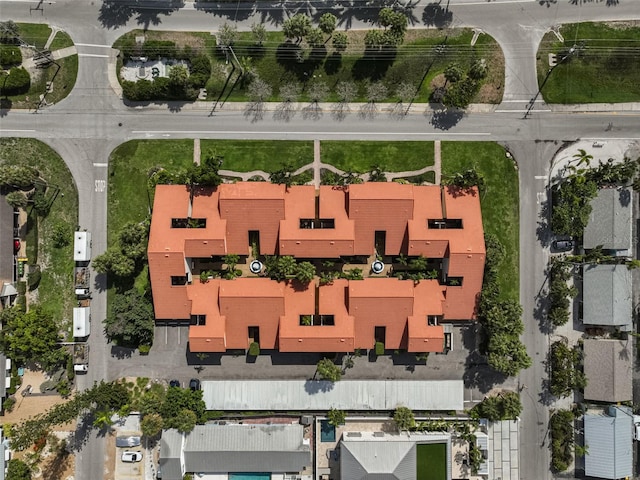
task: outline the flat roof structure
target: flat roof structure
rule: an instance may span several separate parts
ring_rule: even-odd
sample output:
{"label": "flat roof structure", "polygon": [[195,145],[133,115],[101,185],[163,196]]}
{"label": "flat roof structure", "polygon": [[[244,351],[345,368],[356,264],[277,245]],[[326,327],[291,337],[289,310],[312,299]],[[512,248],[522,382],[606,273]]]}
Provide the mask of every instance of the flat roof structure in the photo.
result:
{"label": "flat roof structure", "polygon": [[13,234],[14,218],[14,209],[6,202],[6,198],[4,194],[0,194],[0,285],[4,283],[13,283],[15,279],[14,276]]}
{"label": "flat roof structure", "polygon": [[588,449],[584,458],[586,476],[613,480],[618,479],[629,478],[633,477],[633,441],[632,437],[633,425],[633,418],[631,408],[611,405],[601,414],[588,413],[584,415],[584,442]]}
{"label": "flat roof structure", "polygon": [[583,296],[584,300],[583,321],[584,325],[615,326],[627,331],[631,329],[632,319],[632,277],[631,272],[626,265],[618,264],[599,264],[597,265],[584,265],[583,270]]}
{"label": "flat roof structure", "polygon": [[584,390],[584,400],[608,402],[625,402],[633,399],[632,386],[632,364],[633,354],[631,340],[626,341],[610,339],[585,339],[583,344],[584,358],[584,372],[588,382]]}
{"label": "flat roof structure", "polygon": [[370,411],[393,410],[399,406],[405,406],[414,410],[432,410],[447,411],[464,409],[463,396],[463,380],[419,381],[393,380],[395,381],[343,380],[336,382],[309,380],[244,380],[238,381],[228,380],[202,381],[203,399],[208,410],[244,411],[248,410],[287,411],[323,411],[332,408],[349,411]]}
{"label": "flat roof structure", "polygon": [[601,246],[606,250],[614,250],[627,252],[631,250],[632,234],[632,190],[628,188],[606,188],[599,190],[597,196],[591,200],[592,211],[587,225],[584,231],[583,242],[584,249],[591,249]]}
{"label": "flat roof structure", "polygon": [[[485,249],[478,192],[474,188],[463,194],[448,187],[403,185],[395,183],[368,183],[343,187],[284,186],[258,182],[242,182],[191,192],[186,185],[158,185],[156,189],[148,250],[149,265],[156,320],[190,322],[189,347],[192,352],[223,352],[230,349],[246,349],[256,340],[262,349],[277,349],[284,352],[351,352],[357,349],[372,349],[376,341],[383,341],[387,349],[406,349],[411,352],[442,352],[445,346],[442,321],[475,320],[477,301],[482,285]],[[292,279],[278,283],[256,273],[231,280],[216,279],[200,282],[199,277],[214,260],[228,254],[235,254],[246,260],[254,255],[289,255],[322,265],[324,260],[354,261],[353,267],[371,268],[366,262],[379,256],[424,257],[438,269],[438,279],[415,281],[365,274],[365,280],[335,280],[326,285],[313,282],[303,287]]]}

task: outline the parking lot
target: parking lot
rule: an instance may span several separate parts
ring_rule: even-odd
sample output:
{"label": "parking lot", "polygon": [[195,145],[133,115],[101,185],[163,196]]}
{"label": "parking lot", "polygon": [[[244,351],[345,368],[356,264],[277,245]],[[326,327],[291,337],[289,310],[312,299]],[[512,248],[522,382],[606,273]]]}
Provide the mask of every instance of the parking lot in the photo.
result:
{"label": "parking lot", "polygon": [[[141,480],[145,479],[145,467],[148,456],[143,444],[138,446],[115,447],[114,463],[115,461],[114,476],[114,480]],[[110,437],[109,441],[115,445],[117,437],[135,437],[140,438],[141,434],[139,421],[140,419],[139,415],[131,415],[122,422],[114,424],[116,436]],[[142,452],[142,460],[138,462],[122,462],[122,456],[124,452]]]}

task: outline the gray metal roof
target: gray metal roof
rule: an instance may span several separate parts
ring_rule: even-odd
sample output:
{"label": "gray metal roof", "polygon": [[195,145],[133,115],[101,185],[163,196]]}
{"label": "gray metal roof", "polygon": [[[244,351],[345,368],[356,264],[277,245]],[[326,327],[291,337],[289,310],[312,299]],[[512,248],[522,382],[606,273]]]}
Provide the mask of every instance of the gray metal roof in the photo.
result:
{"label": "gray metal roof", "polygon": [[602,245],[604,249],[623,250],[631,250],[632,197],[631,190],[627,188],[608,188],[599,190],[597,195],[591,202],[592,212],[584,232],[583,242],[584,248],[589,249]]}
{"label": "gray metal roof", "polygon": [[7,204],[5,195],[0,195],[0,285],[4,282],[12,283],[14,281],[13,274],[13,227],[14,217],[13,208]]}
{"label": "gray metal roof", "polygon": [[295,410],[312,411],[333,408],[353,411],[392,410],[399,406],[405,406],[414,410],[460,410],[464,409],[463,398],[463,380],[427,381],[408,381],[398,380],[390,381],[344,380],[334,383],[326,381],[285,380],[281,381],[264,380],[252,380],[232,381],[202,381],[203,398],[208,410],[229,410],[233,411],[252,410],[284,411]]}
{"label": "gray metal roof", "polygon": [[[0,401],[2,401],[6,396],[6,385],[5,374],[3,374],[0,378]],[[2,355],[0,352],[0,371],[4,371],[6,363],[6,358],[3,353]]]}
{"label": "gray metal roof", "polygon": [[583,296],[584,300],[583,323],[587,325],[620,326],[624,330],[630,329],[632,321],[632,286],[631,273],[625,265],[603,265],[585,265],[583,269]]}
{"label": "gray metal roof", "polygon": [[624,341],[611,339],[586,339],[584,343],[584,371],[587,378],[587,385],[584,390],[584,398],[588,400],[608,402],[620,402],[632,400],[632,359],[633,353],[631,340]]}
{"label": "gray metal roof", "polygon": [[184,447],[181,442],[182,436],[175,430],[168,430],[163,432],[160,454],[160,464],[163,480],[182,480],[182,472],[174,470],[176,465],[180,466],[180,456],[183,451],[184,459],[184,472],[203,473],[248,472],[298,472],[311,467],[312,459],[309,445],[304,443],[304,427],[298,424],[292,425],[220,425],[209,424],[196,426],[193,431],[185,436]]}
{"label": "gray metal roof", "polygon": [[632,423],[632,411],[626,407],[610,407],[610,413],[617,416],[586,414],[584,418],[584,426],[585,444],[588,448],[585,458],[585,475],[607,479],[617,479],[633,476],[632,462],[633,458]]}
{"label": "gray metal roof", "polygon": [[173,428],[169,430],[164,430],[160,441],[159,464],[159,470],[162,480],[182,480],[183,474],[181,463],[181,459],[183,442],[183,435]]}
{"label": "gray metal roof", "polygon": [[353,437],[343,436],[340,446],[340,480],[415,480],[417,471],[417,444],[426,443],[447,443],[447,465],[448,479],[451,475],[450,456],[451,448],[449,435],[437,434],[385,435],[381,437],[376,437],[370,432],[363,432],[361,437]]}

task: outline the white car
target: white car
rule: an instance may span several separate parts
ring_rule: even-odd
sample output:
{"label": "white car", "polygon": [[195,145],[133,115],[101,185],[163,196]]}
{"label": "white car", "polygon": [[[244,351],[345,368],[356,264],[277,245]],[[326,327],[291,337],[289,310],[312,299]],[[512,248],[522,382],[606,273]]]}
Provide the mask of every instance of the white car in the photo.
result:
{"label": "white car", "polygon": [[123,462],[130,463],[139,462],[141,461],[143,456],[141,452],[131,451],[124,451],[121,458]]}
{"label": "white car", "polygon": [[638,415],[633,415],[633,423],[634,421],[633,430],[633,437],[635,441],[640,440],[640,416]]}

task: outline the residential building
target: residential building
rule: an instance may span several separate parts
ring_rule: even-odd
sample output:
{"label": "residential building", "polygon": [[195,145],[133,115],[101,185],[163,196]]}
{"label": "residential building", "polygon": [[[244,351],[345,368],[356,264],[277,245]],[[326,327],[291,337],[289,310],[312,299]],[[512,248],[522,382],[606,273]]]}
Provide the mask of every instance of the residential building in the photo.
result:
{"label": "residential building", "polygon": [[618,328],[623,331],[630,331],[632,327],[632,277],[631,272],[626,265],[614,264],[598,264],[594,265],[584,265],[583,270],[583,324],[590,326],[601,326]]}
{"label": "residential building", "polygon": [[633,397],[632,386],[632,374],[633,370],[632,363],[634,355],[631,340],[601,339],[586,339],[583,344],[584,360],[584,372],[588,383],[584,389],[584,399],[611,403],[631,401]]}
{"label": "residential building", "polygon": [[17,295],[17,291],[14,285],[16,278],[16,259],[14,241],[16,235],[14,209],[6,203],[5,195],[0,194],[0,309],[12,305]]}
{"label": "residential building", "polygon": [[591,200],[592,211],[587,225],[584,231],[583,242],[584,249],[593,249],[600,246],[605,250],[611,251],[614,255],[623,256],[628,256],[632,254],[632,208],[633,204],[632,197],[632,189],[624,187],[608,188],[600,189],[596,197]]}
{"label": "residential building", "polygon": [[258,424],[215,424],[197,425],[191,433],[183,434],[173,429],[163,431],[160,446],[158,477],[164,480],[182,480],[185,473],[192,473],[209,478],[219,478],[221,474],[230,480],[245,478],[252,474],[251,478],[255,480],[282,478],[285,473],[289,475],[312,475],[312,458],[309,437],[305,437],[304,425],[293,423],[272,425]]}
{"label": "residential building", "polygon": [[[475,320],[477,301],[482,285],[485,251],[479,196],[475,188],[464,192],[438,186],[416,186],[393,183],[369,183],[339,187],[289,186],[257,182],[225,184],[208,191],[190,192],[188,186],[160,185],[156,187],[148,251],[149,265],[156,320],[189,323],[189,347],[192,352],[222,352],[232,349],[247,349],[253,341],[263,349],[277,349],[283,352],[346,352],[371,348],[380,341],[389,349],[406,349],[411,352],[444,352],[447,332],[442,323]],[[272,255],[289,255],[312,262],[321,270],[328,260],[364,270],[364,280],[336,280],[327,284],[312,283],[305,288],[292,280],[280,283],[247,271],[235,280],[198,278],[221,265],[223,255],[238,254],[242,263]],[[370,270],[375,259],[391,264],[400,254],[409,259],[424,257],[432,276],[417,282],[386,277]]]}
{"label": "residential building", "polygon": [[632,437],[633,425],[633,418],[632,411],[629,407],[612,405],[601,411],[592,411],[584,415],[584,443],[588,450],[585,456],[585,476],[606,479],[616,479],[631,478],[633,474],[633,441]]}

